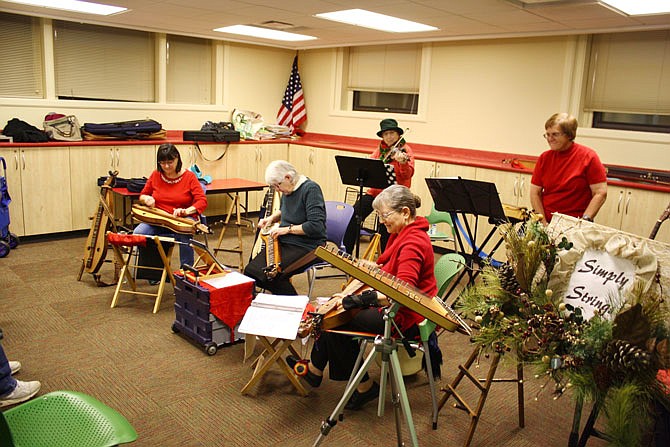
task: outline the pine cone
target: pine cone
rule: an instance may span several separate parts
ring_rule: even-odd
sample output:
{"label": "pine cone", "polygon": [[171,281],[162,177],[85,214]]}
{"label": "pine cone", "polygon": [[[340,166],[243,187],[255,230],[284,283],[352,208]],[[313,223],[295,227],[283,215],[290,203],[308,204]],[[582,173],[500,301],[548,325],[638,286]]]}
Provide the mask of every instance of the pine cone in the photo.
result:
{"label": "pine cone", "polygon": [[514,269],[509,263],[505,263],[500,267],[498,271],[498,275],[502,288],[506,291],[515,294],[517,294],[521,288],[521,286],[516,278],[516,274]]}
{"label": "pine cone", "polygon": [[647,351],[629,343],[628,341],[615,339],[609,342],[604,349],[602,356],[603,364],[607,365],[612,372],[617,373],[636,373],[649,370],[652,366],[652,361],[651,354]]}

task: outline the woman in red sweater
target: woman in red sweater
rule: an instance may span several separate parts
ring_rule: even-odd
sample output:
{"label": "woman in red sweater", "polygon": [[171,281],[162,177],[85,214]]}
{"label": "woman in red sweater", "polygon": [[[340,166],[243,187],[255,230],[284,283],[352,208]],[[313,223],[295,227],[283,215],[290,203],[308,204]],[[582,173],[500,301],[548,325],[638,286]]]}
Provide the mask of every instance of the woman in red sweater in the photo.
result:
{"label": "woman in red sweater", "polygon": [[[166,143],[159,146],[157,153],[157,169],[153,171],[141,193],[139,199],[140,203],[149,207],[156,207],[177,217],[183,217],[197,219],[198,215],[203,213],[207,206],[207,201],[203,187],[194,173],[189,170],[184,169],[179,151],[173,144]],[[191,235],[175,233],[167,228],[145,223],[141,223],[134,229],[133,234],[152,235],[157,235],[173,237],[180,242],[180,265],[187,264],[192,265],[194,261],[193,249],[188,245]]]}
{"label": "woman in red sweater", "polygon": [[[437,292],[436,280],[434,274],[434,258],[433,249],[427,231],[430,225],[424,217],[416,215],[416,209],[420,204],[420,199],[405,186],[393,185],[382,191],[374,200],[373,207],[390,235],[386,249],[377,261],[381,270],[390,274],[431,296],[435,296]],[[349,379],[359,351],[358,342],[349,336],[323,332],[316,342],[311,352],[311,359],[305,379],[312,387],[320,386],[324,369],[328,366],[330,379],[341,381]],[[361,281],[353,280],[342,293],[335,293],[331,299],[339,300],[337,306],[347,309],[362,308],[350,322],[338,328],[343,330],[369,332],[379,334],[384,334],[384,306],[388,305],[387,297],[376,291],[359,292],[367,287]],[[406,339],[413,340],[419,335],[418,324],[425,318],[406,307],[400,307],[394,321]],[[379,386],[366,375],[344,408],[355,410],[379,396]],[[434,342],[435,354],[433,359],[438,366],[441,358]],[[300,360],[291,356],[287,358],[288,366],[293,366]]]}

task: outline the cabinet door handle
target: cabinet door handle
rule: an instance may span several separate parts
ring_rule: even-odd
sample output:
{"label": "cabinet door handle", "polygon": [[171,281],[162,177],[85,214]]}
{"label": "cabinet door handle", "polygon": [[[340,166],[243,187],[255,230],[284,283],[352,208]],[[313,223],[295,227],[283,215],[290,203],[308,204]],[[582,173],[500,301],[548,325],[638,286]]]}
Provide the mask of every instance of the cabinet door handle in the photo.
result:
{"label": "cabinet door handle", "polygon": [[523,199],[524,195],[523,193],[525,189],[525,178],[521,178],[520,180],[519,197]]}
{"label": "cabinet door handle", "polygon": [[520,179],[516,178],[514,180],[514,187],[512,187],[512,195],[515,197],[519,197],[518,191],[519,185],[519,180]]}
{"label": "cabinet door handle", "polygon": [[19,151],[17,150],[14,151],[15,166],[15,170],[19,170]]}
{"label": "cabinet door handle", "polygon": [[115,167],[115,161],[114,152],[114,148],[110,148],[109,150],[110,152],[110,165],[111,169],[114,169]]}
{"label": "cabinet door handle", "polygon": [[312,165],[314,164],[314,151],[315,150],[311,149],[309,155],[309,164]]}
{"label": "cabinet door handle", "polygon": [[434,167],[435,177],[439,177],[440,167],[441,166],[437,165]]}
{"label": "cabinet door handle", "polygon": [[619,198],[617,204],[617,214],[620,214],[621,212],[621,206],[623,198],[623,191],[620,191],[619,196]]}
{"label": "cabinet door handle", "polygon": [[21,150],[21,155],[23,167],[23,171],[24,170],[26,169],[26,165],[25,154],[24,150]]}
{"label": "cabinet door handle", "polygon": [[627,215],[628,213],[630,203],[632,199],[632,194],[629,190],[628,195],[626,202],[625,209],[624,213]]}

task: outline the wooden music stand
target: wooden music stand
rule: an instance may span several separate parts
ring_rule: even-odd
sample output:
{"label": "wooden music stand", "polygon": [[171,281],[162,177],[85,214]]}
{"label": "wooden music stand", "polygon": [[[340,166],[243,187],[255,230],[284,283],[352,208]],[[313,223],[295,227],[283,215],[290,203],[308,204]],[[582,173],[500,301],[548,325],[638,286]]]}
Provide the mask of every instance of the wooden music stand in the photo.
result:
{"label": "wooden music stand", "polygon": [[278,365],[280,369],[300,394],[304,396],[308,394],[300,380],[288,365],[285,359],[285,354],[288,350],[294,356],[300,356],[292,345],[296,338],[302,316],[309,300],[308,296],[284,296],[259,294],[248,309],[237,331],[258,338],[263,346],[263,350],[252,363],[254,370],[251,378],[241,390],[241,394],[248,394],[254,385],[258,383],[274,364]]}
{"label": "wooden music stand", "polygon": [[[459,365],[459,371],[457,375],[451,383],[440,390],[446,393],[441,399],[438,406],[438,411],[443,407],[452,395],[456,401],[454,407],[467,412],[471,418],[470,424],[466,440],[464,446],[468,447],[473,439],[475,431],[481,415],[490,389],[493,383],[506,382],[517,383],[518,401],[518,408],[519,428],[525,427],[524,404],[523,373],[523,365],[521,361],[517,362],[517,378],[508,378],[496,379],[495,374],[499,365],[501,354],[493,354],[487,375],[485,379],[478,378],[474,376],[470,369],[481,354],[481,347],[477,346],[464,364]],[[479,398],[475,408],[472,408],[457,391],[458,386],[465,377],[470,380],[480,392]]]}

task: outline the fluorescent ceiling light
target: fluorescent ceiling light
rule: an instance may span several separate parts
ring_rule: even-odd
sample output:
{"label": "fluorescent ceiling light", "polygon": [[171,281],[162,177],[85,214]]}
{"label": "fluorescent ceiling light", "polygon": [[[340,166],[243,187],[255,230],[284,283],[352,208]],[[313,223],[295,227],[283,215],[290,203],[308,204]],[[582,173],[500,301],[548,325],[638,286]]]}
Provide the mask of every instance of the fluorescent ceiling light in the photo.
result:
{"label": "fluorescent ceiling light", "polygon": [[107,5],[76,0],[5,0],[9,2],[55,9],[100,15],[109,15],[119,13],[127,10],[127,8]]}
{"label": "fluorescent ceiling light", "polygon": [[352,9],[318,14],[314,15],[320,18],[354,25],[389,32],[400,33],[417,32],[421,32],[437,30],[438,28],[427,25],[369,11],[360,9]]}
{"label": "fluorescent ceiling light", "polygon": [[285,41],[300,41],[313,40],[318,38],[312,36],[269,29],[260,27],[245,25],[234,25],[215,29],[214,31],[262,38]]}
{"label": "fluorescent ceiling light", "polygon": [[646,15],[670,13],[670,2],[667,0],[603,0],[600,2],[628,15]]}

